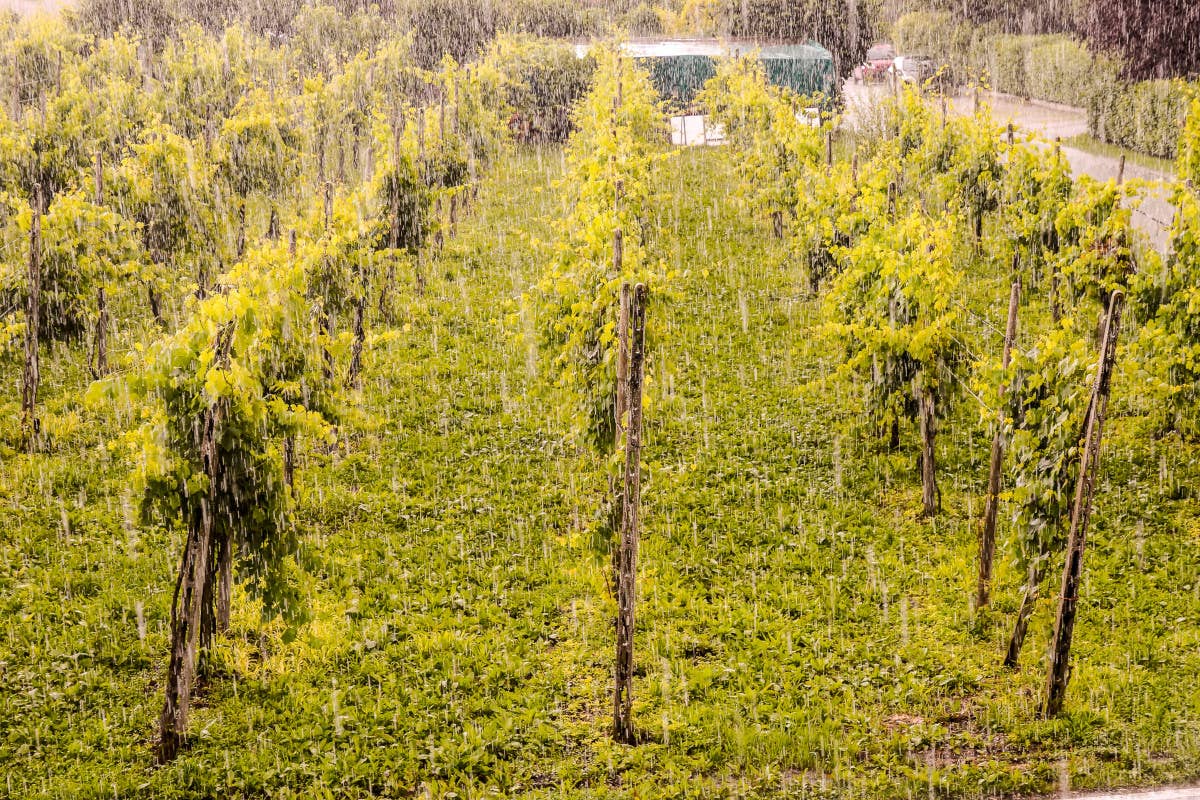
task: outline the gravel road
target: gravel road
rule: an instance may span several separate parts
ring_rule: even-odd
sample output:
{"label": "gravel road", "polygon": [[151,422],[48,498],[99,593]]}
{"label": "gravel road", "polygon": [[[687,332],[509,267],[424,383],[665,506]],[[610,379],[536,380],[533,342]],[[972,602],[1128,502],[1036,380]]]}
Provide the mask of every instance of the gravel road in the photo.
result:
{"label": "gravel road", "polygon": [[[989,106],[994,119],[1001,125],[1012,123],[1018,131],[1037,134],[1049,147],[1056,138],[1067,139],[1087,132],[1086,114],[1082,110],[1027,102],[1007,96],[982,93],[979,101]],[[1174,214],[1174,208],[1166,199],[1164,190],[1151,187],[1143,192],[1141,205],[1134,211],[1134,224],[1160,252],[1165,252],[1168,241],[1167,232]],[[845,124],[855,128],[869,124],[874,117],[874,108],[889,91],[888,86],[879,84],[866,86],[849,81],[844,86],[847,109]],[[1061,149],[1075,175],[1088,175],[1099,180],[1108,180],[1116,177],[1119,170],[1119,158],[1099,155],[1063,145]],[[1128,163],[1125,169],[1125,178],[1157,182],[1172,179],[1171,174]],[[963,115],[973,113],[974,96],[959,95],[948,99],[948,110],[950,114]]]}

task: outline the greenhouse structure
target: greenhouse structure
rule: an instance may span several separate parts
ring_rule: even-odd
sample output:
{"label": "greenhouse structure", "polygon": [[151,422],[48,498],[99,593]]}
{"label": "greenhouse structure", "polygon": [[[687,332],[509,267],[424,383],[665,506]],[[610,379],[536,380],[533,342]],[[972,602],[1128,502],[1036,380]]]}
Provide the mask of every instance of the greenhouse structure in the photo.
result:
{"label": "greenhouse structure", "polygon": [[[715,75],[717,62],[719,58],[756,53],[763,64],[768,82],[807,96],[824,95],[831,98],[835,92],[836,73],[833,57],[829,50],[813,42],[802,44],[767,45],[743,41],[691,40],[636,40],[623,44],[624,51],[648,69],[655,87],[663,98],[685,108],[691,106],[695,97],[707,80]],[[589,45],[579,45],[576,52],[581,56],[586,54]]]}

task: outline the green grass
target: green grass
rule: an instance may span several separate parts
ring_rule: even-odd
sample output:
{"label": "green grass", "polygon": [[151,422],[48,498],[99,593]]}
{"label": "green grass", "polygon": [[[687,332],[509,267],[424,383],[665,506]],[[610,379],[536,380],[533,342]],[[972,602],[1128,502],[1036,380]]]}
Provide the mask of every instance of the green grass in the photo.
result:
{"label": "green grass", "polygon": [[[0,793],[22,798],[331,797],[979,797],[1076,787],[1182,781],[1200,774],[1200,525],[1189,489],[1199,472],[1195,450],[1148,437],[1131,381],[1118,377],[1086,567],[1067,716],[1048,723],[1036,718],[1052,604],[1040,604],[1019,673],[1002,670],[1000,659],[1018,597],[1008,536],[1002,536],[996,602],[985,614],[969,607],[989,437],[969,394],[938,440],[945,514],[921,520],[913,430],[897,454],[853,433],[850,390],[828,379],[838,356],[819,331],[819,308],[781,244],[729,200],[734,182],[721,148],[680,152],[672,188],[681,201],[662,210],[667,258],[683,270],[676,299],[653,304],[634,714],[647,742],[632,749],[608,741],[614,603],[606,586],[607,554],[595,535],[606,465],[565,442],[562,418],[540,378],[515,299],[539,274],[541,259],[528,238],[548,238],[561,201],[548,185],[561,166],[558,151],[520,152],[498,167],[476,210],[432,270],[425,297],[408,296],[399,329],[371,352],[364,395],[343,423],[337,447],[304,451],[297,523],[307,534],[313,619],[290,644],[238,593],[232,635],[218,645],[212,674],[200,688],[189,748],[169,767],[152,766],[152,742],[166,660],[168,617],[182,534],[139,523],[127,462],[106,444],[132,423],[128,409],[88,410],[75,399],[85,382],[78,352],[59,350],[45,365],[47,415],[58,434],[51,453],[32,459],[6,448],[0,468],[0,703]],[[979,268],[964,284],[976,353],[994,353],[1007,295],[1001,272]],[[1047,315],[1037,300],[1023,322],[1025,344]],[[6,416],[16,402],[14,379],[5,383]]]}

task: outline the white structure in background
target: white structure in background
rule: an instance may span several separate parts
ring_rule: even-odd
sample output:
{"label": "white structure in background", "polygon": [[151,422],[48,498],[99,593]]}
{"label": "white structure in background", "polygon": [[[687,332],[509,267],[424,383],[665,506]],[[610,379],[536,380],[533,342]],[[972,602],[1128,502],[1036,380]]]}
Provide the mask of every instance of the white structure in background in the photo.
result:
{"label": "white structure in background", "polygon": [[724,132],[721,125],[715,123],[709,124],[706,116],[702,115],[688,115],[671,117],[671,139],[673,145],[682,146],[713,146],[726,143]]}
{"label": "white structure in background", "polygon": [[[706,146],[723,144],[726,140],[721,126],[708,123],[705,116],[691,112],[699,111],[694,100],[706,81],[716,73],[717,62],[724,58],[754,54],[762,63],[768,82],[808,96],[831,95],[835,79],[833,59],[828,50],[814,43],[779,45],[734,40],[724,41],[701,39],[644,39],[622,42],[622,52],[648,69],[658,92],[685,113],[671,118],[672,144],[679,146]],[[813,106],[798,113],[797,118],[817,127],[821,122],[821,110]],[[586,57],[592,45],[588,43],[578,43],[573,47],[578,58]]]}

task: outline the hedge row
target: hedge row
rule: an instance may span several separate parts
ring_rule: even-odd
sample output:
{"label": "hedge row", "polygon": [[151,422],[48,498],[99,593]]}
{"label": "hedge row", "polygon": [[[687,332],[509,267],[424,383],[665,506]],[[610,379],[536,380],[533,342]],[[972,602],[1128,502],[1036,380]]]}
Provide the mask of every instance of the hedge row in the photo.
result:
{"label": "hedge row", "polygon": [[915,12],[900,17],[893,31],[895,45],[900,53],[924,54],[946,63],[952,79],[961,83],[976,82],[1008,94],[1087,109],[1090,133],[1102,141],[1158,157],[1172,158],[1190,94],[1198,87],[1176,80],[1160,80],[1130,84],[1118,79],[1119,64],[1107,57],[1094,57],[1083,43],[1063,35],[1016,36],[1000,34],[986,27],[962,25],[954,15],[946,12]]}
{"label": "hedge row", "polygon": [[1190,99],[1196,92],[1198,86],[1179,80],[1154,80],[1132,84],[1114,83],[1102,87],[1094,93],[1088,105],[1089,132],[1102,141],[1162,158],[1175,158],[1181,126],[1185,118]]}
{"label": "hedge row", "polygon": [[977,53],[978,74],[991,82],[994,88],[1005,93],[1078,107],[1086,107],[1093,94],[1102,86],[1111,84],[1116,78],[1116,65],[1107,59],[1094,58],[1082,43],[1067,36],[997,36],[986,39]]}
{"label": "hedge row", "polygon": [[954,15],[946,12],[915,12],[902,16],[894,28],[895,45],[901,53],[920,53],[945,62],[950,69],[952,79],[964,83],[977,82],[1005,93],[1083,107],[1098,86],[1115,78],[1116,66],[1108,59],[1095,59],[1083,44],[1069,37],[1059,35],[1019,36],[998,34],[987,26],[968,26],[959,23]]}

